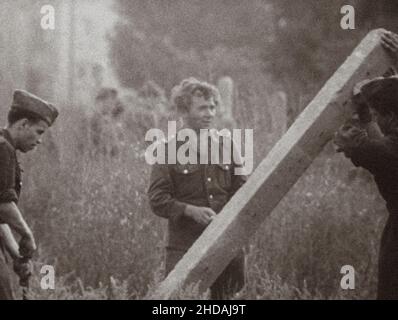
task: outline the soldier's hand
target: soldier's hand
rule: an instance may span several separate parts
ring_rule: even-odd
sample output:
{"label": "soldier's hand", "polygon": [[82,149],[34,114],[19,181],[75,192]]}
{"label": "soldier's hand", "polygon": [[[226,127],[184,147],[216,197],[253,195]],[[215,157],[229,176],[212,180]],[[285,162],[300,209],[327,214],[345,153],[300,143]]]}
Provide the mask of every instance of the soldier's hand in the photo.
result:
{"label": "soldier's hand", "polygon": [[26,257],[32,257],[34,252],[38,249],[37,248],[34,237],[31,235],[26,235],[22,237],[19,244],[19,252],[21,256]]}
{"label": "soldier's hand", "polygon": [[391,32],[386,32],[382,34],[381,41],[383,47],[384,47],[394,60],[395,66],[398,66],[398,35]]}
{"label": "soldier's hand", "polygon": [[336,152],[345,152],[360,145],[362,140],[367,136],[365,130],[359,128],[353,125],[349,122],[348,122],[341,127],[335,134],[334,139],[334,143],[337,148]]}
{"label": "soldier's hand", "polygon": [[206,226],[207,225],[211,222],[216,215],[216,214],[211,208],[205,207],[200,207],[191,205],[187,205],[187,206],[185,210],[185,214],[190,217],[197,222],[201,224]]}
{"label": "soldier's hand", "polygon": [[25,279],[29,278],[32,274],[33,270],[33,265],[31,261],[23,258],[19,258],[21,259],[15,259],[13,268],[15,273],[17,274],[20,279]]}

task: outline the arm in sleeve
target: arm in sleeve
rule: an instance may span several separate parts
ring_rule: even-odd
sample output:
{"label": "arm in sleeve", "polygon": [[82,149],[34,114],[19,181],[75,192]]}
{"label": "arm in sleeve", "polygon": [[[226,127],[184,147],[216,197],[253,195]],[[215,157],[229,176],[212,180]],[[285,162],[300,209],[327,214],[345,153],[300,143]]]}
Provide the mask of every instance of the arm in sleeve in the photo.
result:
{"label": "arm in sleeve", "polygon": [[17,194],[15,190],[15,168],[13,164],[12,154],[6,144],[0,142],[0,203],[17,202],[18,198]]}
{"label": "arm in sleeve", "polygon": [[2,239],[6,249],[10,255],[14,260],[22,257],[20,255],[19,252],[19,246],[10,228],[7,224],[0,224],[0,239]]}
{"label": "arm in sleeve", "polygon": [[167,219],[176,220],[184,214],[187,204],[179,201],[174,198],[174,190],[173,183],[169,171],[168,166],[163,164],[154,164],[151,169],[150,184],[148,191],[148,196],[151,208],[154,213],[159,216]]}
{"label": "arm in sleeve", "polygon": [[0,223],[4,223],[7,224],[21,236],[31,236],[32,232],[23,217],[16,204],[18,197],[15,188],[15,169],[13,156],[12,152],[6,144],[0,142]]}
{"label": "arm in sleeve", "polygon": [[0,203],[0,223],[8,224],[10,228],[17,232],[21,237],[33,238],[33,234],[31,230],[22,215],[17,206],[14,202],[8,202],[6,203]]}
{"label": "arm in sleeve", "polygon": [[388,136],[378,139],[371,139],[366,136],[359,139],[359,144],[350,151],[351,155],[350,157],[354,165],[363,167],[373,173],[380,172],[386,170],[392,170],[388,166],[388,164],[391,164],[397,161],[398,157],[398,144],[389,137]]}

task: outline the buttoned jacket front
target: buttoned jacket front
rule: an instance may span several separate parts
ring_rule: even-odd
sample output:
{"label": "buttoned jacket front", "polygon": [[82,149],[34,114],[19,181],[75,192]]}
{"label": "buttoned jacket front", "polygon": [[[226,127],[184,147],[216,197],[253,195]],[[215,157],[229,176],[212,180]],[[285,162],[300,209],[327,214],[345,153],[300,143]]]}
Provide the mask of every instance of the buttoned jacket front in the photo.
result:
{"label": "buttoned jacket front", "polygon": [[[229,139],[227,143],[231,143],[231,158],[228,162],[224,159],[218,163],[200,164],[202,163],[190,164],[181,164],[177,162],[176,164],[154,164],[152,168],[148,193],[150,204],[153,212],[157,215],[168,219],[168,228],[169,236],[168,247],[174,249],[183,250],[187,250],[206,228],[184,214],[184,211],[187,204],[203,207],[209,207],[217,213],[221,211],[224,206],[238,189],[243,185],[247,178],[246,176],[236,174],[235,169],[241,165],[233,161],[233,154],[236,150],[232,144],[232,140]],[[177,149],[181,146],[182,142],[176,142]],[[220,142],[220,150],[224,145]]]}

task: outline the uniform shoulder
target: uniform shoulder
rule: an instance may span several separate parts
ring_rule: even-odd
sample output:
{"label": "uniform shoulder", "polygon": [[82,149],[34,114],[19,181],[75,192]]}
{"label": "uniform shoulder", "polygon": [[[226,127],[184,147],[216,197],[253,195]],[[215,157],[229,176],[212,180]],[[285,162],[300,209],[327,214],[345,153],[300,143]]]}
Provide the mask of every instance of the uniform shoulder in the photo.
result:
{"label": "uniform shoulder", "polygon": [[13,146],[2,136],[0,134],[0,154],[3,158],[6,154],[12,154],[14,150]]}
{"label": "uniform shoulder", "polygon": [[9,142],[4,136],[0,135],[0,147],[3,148],[11,148],[12,150],[12,146]]}

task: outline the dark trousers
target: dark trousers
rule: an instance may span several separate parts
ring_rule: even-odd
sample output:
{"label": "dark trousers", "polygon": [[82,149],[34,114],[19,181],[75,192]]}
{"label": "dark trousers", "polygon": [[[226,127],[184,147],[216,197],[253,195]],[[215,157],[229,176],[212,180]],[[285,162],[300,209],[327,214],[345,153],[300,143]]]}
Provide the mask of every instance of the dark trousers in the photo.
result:
{"label": "dark trousers", "polygon": [[[242,249],[237,256],[230,262],[224,270],[215,281],[210,288],[210,298],[213,300],[229,299],[236,293],[240,291],[243,287],[245,283],[244,273],[245,269],[244,254]],[[173,269],[178,262],[183,256],[187,252],[182,250],[167,249],[166,254],[166,274],[173,270]]]}
{"label": "dark trousers", "polygon": [[14,300],[15,298],[13,291],[12,284],[11,272],[7,264],[7,262],[6,257],[0,242],[0,300]]}
{"label": "dark trousers", "polygon": [[383,232],[382,237],[379,256],[378,285],[377,299],[384,300],[398,300],[398,214],[390,214]]}

